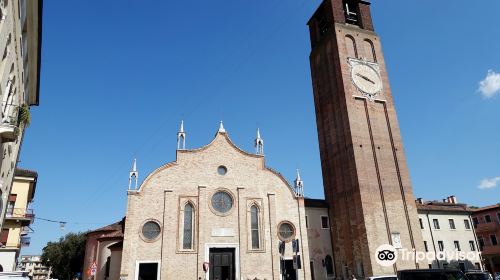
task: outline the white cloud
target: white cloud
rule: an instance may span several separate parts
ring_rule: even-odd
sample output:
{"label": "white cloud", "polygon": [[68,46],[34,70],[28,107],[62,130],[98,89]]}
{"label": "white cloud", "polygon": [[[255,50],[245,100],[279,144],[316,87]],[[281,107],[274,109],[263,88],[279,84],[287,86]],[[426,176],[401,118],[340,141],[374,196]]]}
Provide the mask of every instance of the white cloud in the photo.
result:
{"label": "white cloud", "polygon": [[493,178],[489,178],[483,179],[478,187],[480,189],[491,189],[497,187],[497,186],[500,182],[500,177],[497,177]]}
{"label": "white cloud", "polygon": [[490,98],[498,94],[500,94],[500,73],[496,73],[495,71],[491,70],[489,70],[484,80],[480,81],[479,85],[479,89],[478,89],[485,98]]}

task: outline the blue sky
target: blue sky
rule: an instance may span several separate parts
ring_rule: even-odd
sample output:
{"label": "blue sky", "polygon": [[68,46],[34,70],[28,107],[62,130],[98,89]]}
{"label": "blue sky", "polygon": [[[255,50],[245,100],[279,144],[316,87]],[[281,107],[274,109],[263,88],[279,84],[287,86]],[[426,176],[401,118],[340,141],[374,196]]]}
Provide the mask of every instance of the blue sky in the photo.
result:
{"label": "blue sky", "polygon": [[[23,248],[23,254],[40,253],[44,245],[70,231],[83,231],[117,221],[125,215],[128,174],[133,158],[137,157],[141,179],[159,166],[175,159],[176,135],[181,118],[186,122],[188,148],[199,147],[211,141],[221,118],[234,142],[245,150],[252,151],[256,128],[260,127],[266,146],[266,163],[283,173],[291,182],[296,168],[300,168],[308,196],[322,198],[323,190],[308,58],[310,50],[307,21],[319,4],[320,0],[212,1],[44,1],[43,49],[40,106],[32,109],[32,123],[26,134],[19,166],[39,171],[39,177],[34,207],[38,217],[69,222],[63,232],[57,224],[36,220],[31,247]],[[481,206],[499,202],[500,192],[499,145],[500,93],[500,60],[497,12],[500,8],[498,0],[483,0],[480,5],[464,1],[415,1],[383,0],[372,5],[376,31],[381,36],[416,198],[441,199],[454,193],[460,202]]]}

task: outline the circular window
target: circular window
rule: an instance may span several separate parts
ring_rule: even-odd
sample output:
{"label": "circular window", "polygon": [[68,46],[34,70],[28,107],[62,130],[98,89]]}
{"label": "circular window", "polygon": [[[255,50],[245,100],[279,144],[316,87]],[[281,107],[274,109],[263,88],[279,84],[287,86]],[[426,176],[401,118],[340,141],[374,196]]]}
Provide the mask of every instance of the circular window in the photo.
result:
{"label": "circular window", "polygon": [[293,225],[291,223],[287,222],[281,222],[279,226],[279,234],[278,232],[279,238],[283,241],[288,241],[292,239],[295,235],[295,229]]}
{"label": "circular window", "polygon": [[232,196],[228,193],[224,191],[218,191],[212,196],[211,203],[212,208],[216,211],[222,214],[225,214],[229,212],[232,208],[233,204],[233,200]]}
{"label": "circular window", "polygon": [[218,174],[224,176],[222,175],[226,175],[227,171],[227,168],[224,166],[219,166],[218,169]]}
{"label": "circular window", "polygon": [[148,221],[143,225],[142,232],[143,237],[148,241],[152,241],[154,240],[160,235],[161,231],[161,227],[157,222],[153,221]]}

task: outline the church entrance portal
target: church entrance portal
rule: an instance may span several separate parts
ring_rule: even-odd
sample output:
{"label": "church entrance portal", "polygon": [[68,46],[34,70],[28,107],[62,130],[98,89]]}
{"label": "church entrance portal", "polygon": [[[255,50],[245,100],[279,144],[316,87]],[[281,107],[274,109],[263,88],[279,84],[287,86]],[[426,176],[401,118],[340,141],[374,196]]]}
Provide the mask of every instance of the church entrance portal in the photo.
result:
{"label": "church entrance portal", "polygon": [[297,279],[296,275],[296,271],[293,266],[293,260],[285,260],[284,263],[285,263],[284,268],[284,279],[287,280],[295,280]]}
{"label": "church entrance portal", "polygon": [[209,259],[210,266],[209,273],[209,280],[235,280],[235,264],[234,266],[235,248],[210,248]]}
{"label": "church entrance portal", "polygon": [[158,263],[140,263],[139,266],[138,276],[138,280],[157,280],[158,278]]}

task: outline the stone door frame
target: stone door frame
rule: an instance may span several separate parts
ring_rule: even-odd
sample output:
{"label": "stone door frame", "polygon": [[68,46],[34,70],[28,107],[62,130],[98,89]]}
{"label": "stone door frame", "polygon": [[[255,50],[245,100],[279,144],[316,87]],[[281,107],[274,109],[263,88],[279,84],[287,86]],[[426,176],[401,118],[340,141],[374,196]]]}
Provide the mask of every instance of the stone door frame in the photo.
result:
{"label": "stone door frame", "polygon": [[[205,246],[205,262],[209,262],[210,253],[210,249],[215,248],[221,248],[234,249],[235,251],[234,255],[235,277],[237,280],[241,279],[240,270],[240,255],[239,244],[235,243],[206,243]],[[208,270],[205,274],[205,279],[209,279],[209,272]]]}

